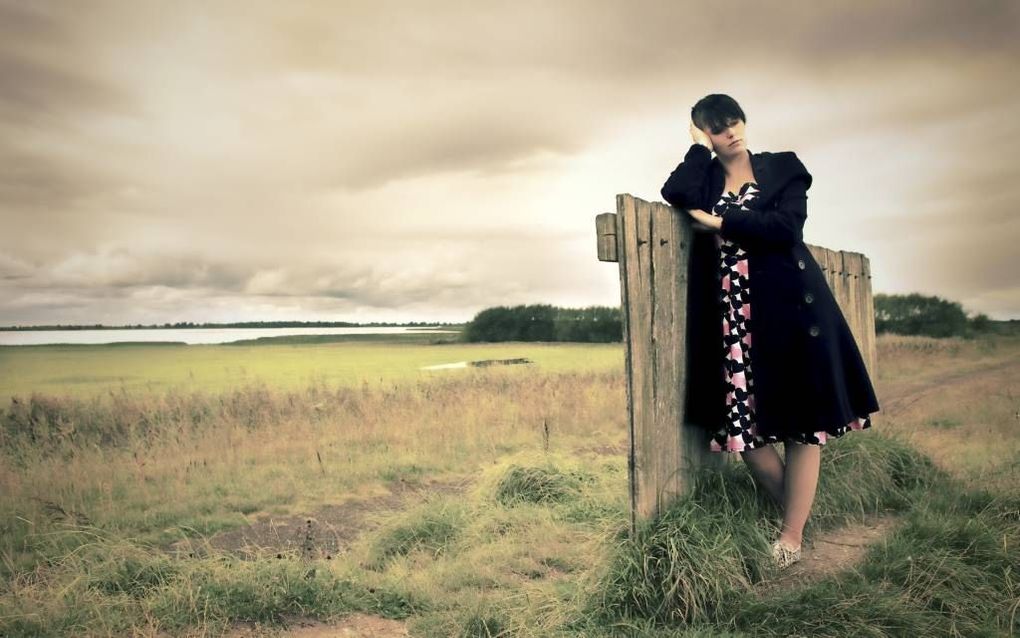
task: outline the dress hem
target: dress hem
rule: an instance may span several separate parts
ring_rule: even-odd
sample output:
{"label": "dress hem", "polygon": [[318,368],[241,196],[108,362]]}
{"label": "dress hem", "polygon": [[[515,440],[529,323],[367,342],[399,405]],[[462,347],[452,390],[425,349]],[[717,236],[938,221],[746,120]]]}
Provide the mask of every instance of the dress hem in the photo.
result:
{"label": "dress hem", "polygon": [[825,430],[817,431],[808,436],[814,436],[818,441],[798,440],[798,437],[806,438],[804,433],[796,433],[789,435],[768,435],[764,437],[756,435],[754,440],[749,443],[745,443],[740,447],[734,447],[730,444],[739,438],[734,436],[725,446],[720,445],[717,440],[711,440],[709,444],[709,451],[719,453],[733,453],[762,448],[769,445],[791,441],[802,444],[824,446],[829,438],[836,439],[854,431],[863,431],[872,427],[871,416],[859,416],[846,425],[832,430]]}

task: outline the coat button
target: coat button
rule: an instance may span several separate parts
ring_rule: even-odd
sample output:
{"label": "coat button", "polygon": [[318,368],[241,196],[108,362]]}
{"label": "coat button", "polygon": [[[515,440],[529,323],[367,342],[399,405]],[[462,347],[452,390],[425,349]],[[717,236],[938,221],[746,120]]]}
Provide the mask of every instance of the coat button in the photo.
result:
{"label": "coat button", "polygon": [[799,269],[803,270],[806,268],[806,264],[804,260],[800,258],[797,262],[797,264]]}
{"label": "coat button", "polygon": [[814,297],[813,296],[810,292],[806,293],[805,292],[804,298],[805,302],[809,304],[813,302]]}
{"label": "coat button", "polygon": [[818,336],[820,332],[818,327],[813,325],[809,328],[809,332],[811,336]]}

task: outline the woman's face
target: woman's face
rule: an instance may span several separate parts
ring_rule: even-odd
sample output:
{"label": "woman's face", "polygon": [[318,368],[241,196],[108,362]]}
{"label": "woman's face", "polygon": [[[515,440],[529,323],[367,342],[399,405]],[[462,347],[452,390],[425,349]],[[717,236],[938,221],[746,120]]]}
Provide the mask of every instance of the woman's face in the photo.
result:
{"label": "woman's face", "polygon": [[730,157],[746,153],[747,148],[745,136],[745,123],[740,118],[733,118],[728,121],[726,128],[704,130],[711,140],[716,156]]}

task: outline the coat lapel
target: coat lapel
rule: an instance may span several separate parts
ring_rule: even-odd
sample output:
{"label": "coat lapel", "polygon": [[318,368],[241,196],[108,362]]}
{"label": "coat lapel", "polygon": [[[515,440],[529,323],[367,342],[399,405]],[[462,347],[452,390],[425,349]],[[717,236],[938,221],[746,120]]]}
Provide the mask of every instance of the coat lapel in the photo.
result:
{"label": "coat lapel", "polygon": [[758,193],[748,204],[748,208],[755,209],[762,209],[775,195],[777,187],[775,169],[772,154],[753,153],[748,149],[752,169],[759,189]]}

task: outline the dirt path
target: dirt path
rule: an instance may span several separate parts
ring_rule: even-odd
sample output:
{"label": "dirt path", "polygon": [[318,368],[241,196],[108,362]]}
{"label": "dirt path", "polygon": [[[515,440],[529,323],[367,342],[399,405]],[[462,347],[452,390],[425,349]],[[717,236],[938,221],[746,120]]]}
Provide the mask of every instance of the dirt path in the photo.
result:
{"label": "dirt path", "polygon": [[806,585],[853,566],[861,561],[869,546],[883,539],[901,520],[899,516],[893,515],[872,517],[865,522],[848,525],[821,535],[813,541],[806,539],[803,546],[801,560],[782,571],[779,576],[759,583],[755,590],[757,596],[764,598],[779,590]]}
{"label": "dirt path", "polygon": [[462,493],[473,481],[469,478],[455,478],[446,480],[429,479],[421,483],[393,482],[388,486],[389,492],[383,495],[364,498],[351,498],[337,504],[328,505],[304,515],[274,515],[266,513],[258,514],[250,525],[219,533],[204,539],[185,539],[169,545],[163,549],[179,558],[204,557],[211,550],[226,551],[245,559],[253,559],[260,555],[275,555],[279,558],[296,555],[304,559],[331,559],[346,552],[357,537],[375,527],[370,514],[403,509],[432,495]]}
{"label": "dirt path", "polygon": [[986,377],[990,379],[1009,378],[1017,378],[1009,375],[1010,371],[1020,371],[1020,359],[1011,358],[996,363],[975,365],[963,369],[954,368],[921,378],[909,378],[886,383],[879,389],[881,410],[878,414],[881,418],[900,416],[925,399],[944,391],[947,385],[967,383]]}

